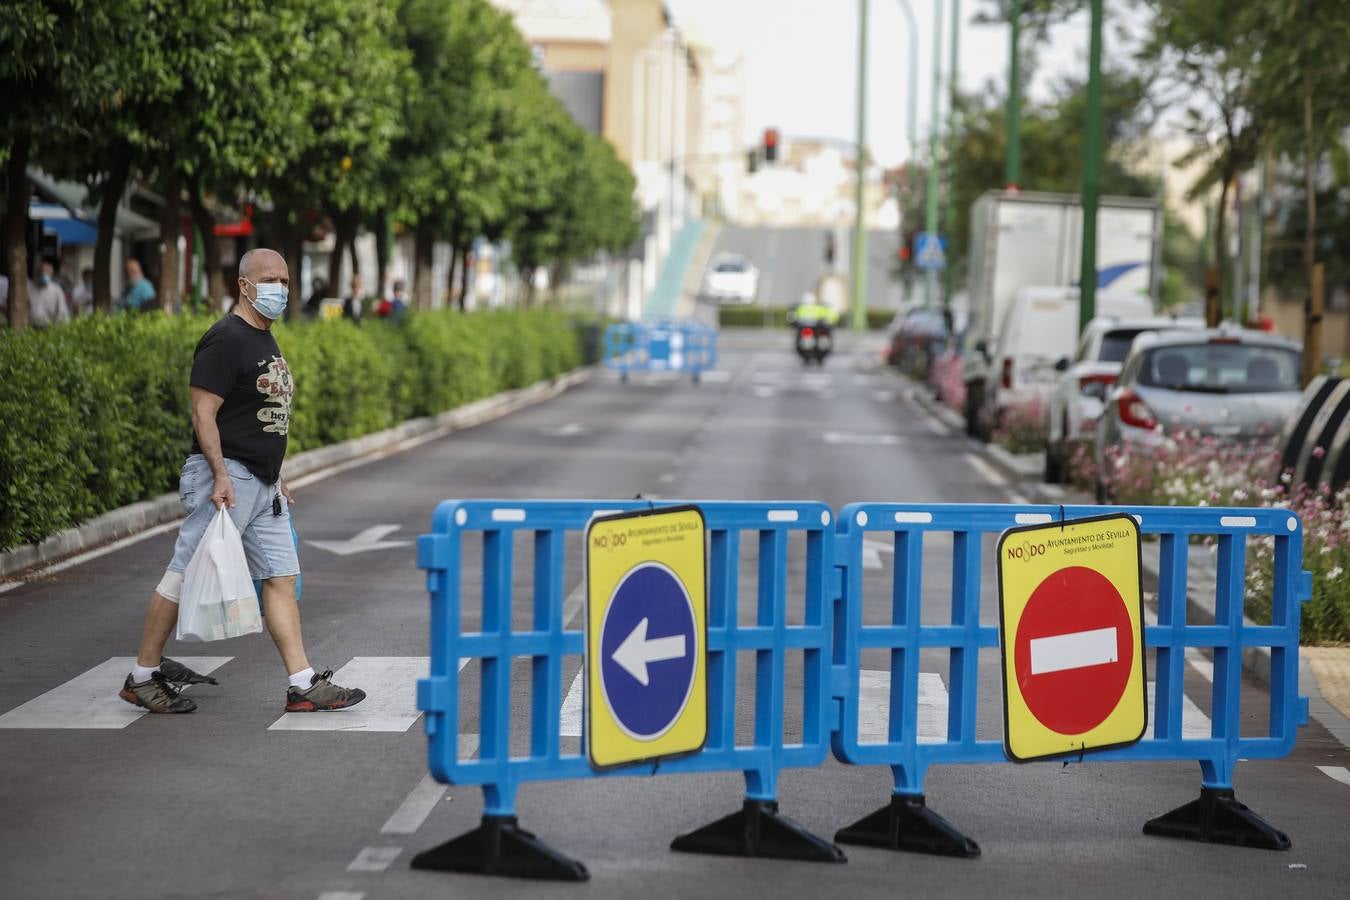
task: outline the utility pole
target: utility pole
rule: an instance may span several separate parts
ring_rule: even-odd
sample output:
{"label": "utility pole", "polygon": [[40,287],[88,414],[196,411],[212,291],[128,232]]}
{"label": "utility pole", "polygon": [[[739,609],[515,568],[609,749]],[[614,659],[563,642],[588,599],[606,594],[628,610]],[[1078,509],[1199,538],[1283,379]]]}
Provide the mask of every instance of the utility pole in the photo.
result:
{"label": "utility pole", "polygon": [[[942,0],[934,0],[934,28],[932,45],[933,63],[933,78],[931,94],[929,149],[930,155],[927,182],[925,230],[931,235],[930,239],[936,240],[938,225],[938,194],[939,190],[938,167],[938,153],[941,108],[941,92]],[[936,270],[928,269],[926,273],[925,307],[932,308],[937,290]]]}
{"label": "utility pole", "polygon": [[866,328],[866,236],[864,211],[866,168],[866,84],[867,58],[867,27],[869,0],[859,0],[858,74],[857,79],[857,126],[855,207],[854,228],[851,321],[852,327],[860,332]]}
{"label": "utility pole", "polygon": [[1102,98],[1101,67],[1103,16],[1103,0],[1090,0],[1091,16],[1089,58],[1089,72],[1086,103],[1086,131],[1084,137],[1084,167],[1082,197],[1082,252],[1080,274],[1080,308],[1079,327],[1081,332],[1095,315],[1095,290],[1097,277],[1096,258],[1096,233],[1102,146]]}
{"label": "utility pole", "polygon": [[1016,188],[1020,179],[1020,107],[1021,103],[1020,48],[1022,0],[1012,0],[1010,19],[1011,36],[1010,50],[1009,80],[1006,117],[1006,132],[1007,142],[1005,162],[1005,188]]}
{"label": "utility pole", "polygon": [[918,88],[919,27],[913,9],[911,0],[897,0],[908,22],[910,39],[907,126],[907,138],[911,153],[910,165],[916,160],[919,143],[917,120]]}
{"label": "utility pole", "polygon": [[[954,200],[956,171],[955,154],[955,142],[958,137],[959,46],[960,24],[960,0],[953,0],[952,12],[951,54],[949,72],[949,119],[947,141],[947,178],[945,226],[950,238],[955,220]],[[944,271],[944,306],[950,306],[954,283],[954,271],[949,258]]]}

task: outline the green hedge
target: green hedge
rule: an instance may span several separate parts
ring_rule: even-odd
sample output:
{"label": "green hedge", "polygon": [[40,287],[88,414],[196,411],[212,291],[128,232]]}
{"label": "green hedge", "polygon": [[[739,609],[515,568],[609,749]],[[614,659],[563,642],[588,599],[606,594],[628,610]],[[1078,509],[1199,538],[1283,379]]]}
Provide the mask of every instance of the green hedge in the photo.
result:
{"label": "green hedge", "polygon": [[[762,306],[723,306],[718,308],[718,318],[720,327],[763,327],[786,328],[788,307],[767,307],[768,319],[766,323],[766,308]],[[867,329],[872,330],[881,330],[886,328],[894,317],[894,310],[878,309],[868,309],[867,314]],[[847,326],[848,320],[846,315],[841,323]]]}
{"label": "green hedge", "polygon": [[[0,334],[0,550],[40,540],[111,509],[174,490],[183,459],[191,447],[188,375],[196,342],[213,321],[204,317],[88,317],[54,329]],[[413,417],[430,415],[568,371],[581,363],[580,331],[572,319],[550,310],[484,312],[464,315],[448,310],[410,314],[402,323],[330,321],[277,326],[277,338],[297,381],[288,447],[290,454],[375,432]]]}

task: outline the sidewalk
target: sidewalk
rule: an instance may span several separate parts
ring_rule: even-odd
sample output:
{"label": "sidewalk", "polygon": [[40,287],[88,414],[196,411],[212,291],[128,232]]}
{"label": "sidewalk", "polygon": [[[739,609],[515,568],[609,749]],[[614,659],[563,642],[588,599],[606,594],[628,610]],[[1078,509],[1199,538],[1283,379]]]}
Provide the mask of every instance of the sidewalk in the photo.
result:
{"label": "sidewalk", "polygon": [[[1093,505],[1092,498],[1071,488],[1042,483],[1044,454],[1014,455],[993,444],[987,445],[965,435],[963,418],[956,412],[940,404],[927,388],[897,373],[897,377],[911,386],[911,396],[955,435],[968,442],[970,450],[979,454],[1007,477],[1013,489],[1031,499],[1033,503]],[[1310,714],[1344,746],[1350,747],[1350,647],[1315,647],[1301,646],[1299,689],[1309,697]],[[1195,622],[1213,622],[1215,598],[1215,561],[1207,554],[1193,552],[1188,555],[1188,609]],[[1244,669],[1261,684],[1270,686],[1270,648],[1255,647],[1244,654]],[[1159,545],[1156,541],[1143,544],[1143,566],[1150,575],[1157,578]]]}

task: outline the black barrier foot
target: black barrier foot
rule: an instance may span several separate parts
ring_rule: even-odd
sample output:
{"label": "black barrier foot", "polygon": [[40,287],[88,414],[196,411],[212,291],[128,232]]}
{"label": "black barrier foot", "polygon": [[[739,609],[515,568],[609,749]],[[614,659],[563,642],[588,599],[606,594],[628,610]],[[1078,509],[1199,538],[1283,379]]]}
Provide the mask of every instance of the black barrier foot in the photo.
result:
{"label": "black barrier foot", "polygon": [[847,861],[844,853],[835,845],[809,832],[793,820],[779,814],[777,802],[746,799],[741,810],[694,831],[676,838],[671,845],[672,850],[683,852],[752,857],[765,857],[803,861],[841,863]]}
{"label": "black barrier foot", "polygon": [[1143,834],[1213,843],[1276,850],[1288,850],[1293,845],[1288,837],[1236,799],[1233,789],[1206,788],[1202,788],[1201,797],[1148,822],[1143,827]]}
{"label": "black barrier foot", "polygon": [[836,842],[899,850],[968,858],[979,857],[981,852],[977,843],[964,835],[940,815],[927,808],[923,795],[892,795],[891,803],[836,833]]}
{"label": "black barrier foot", "polygon": [[484,816],[479,827],[445,843],[416,855],[411,862],[411,868],[543,880],[586,881],[590,874],[583,863],[563,855],[518,826],[516,816]]}

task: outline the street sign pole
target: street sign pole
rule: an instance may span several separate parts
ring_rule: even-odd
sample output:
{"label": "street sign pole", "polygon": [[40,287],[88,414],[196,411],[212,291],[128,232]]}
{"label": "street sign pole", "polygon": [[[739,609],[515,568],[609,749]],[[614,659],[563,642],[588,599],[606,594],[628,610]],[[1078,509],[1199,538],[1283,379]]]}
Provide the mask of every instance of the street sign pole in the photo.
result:
{"label": "street sign pole", "polygon": [[[940,88],[941,84],[942,0],[933,0],[934,29],[932,45],[933,51],[933,79],[931,91],[929,147],[925,230],[932,235],[938,234],[938,195],[939,189],[938,168],[941,97]],[[937,272],[930,268],[926,276],[925,308],[933,307],[937,291]]]}
{"label": "street sign pole", "polygon": [[857,79],[857,125],[855,207],[854,226],[851,319],[852,327],[857,331],[864,331],[866,324],[866,236],[864,210],[866,169],[866,80],[867,58],[867,27],[869,0],[859,0],[858,74]]}
{"label": "street sign pole", "polygon": [[1020,101],[1021,97],[1020,64],[1020,45],[1022,0],[1012,0],[1010,19],[1011,32],[1009,78],[1006,127],[1007,141],[1005,164],[1005,187],[1016,187],[1020,178]]}
{"label": "street sign pole", "polygon": [[[949,76],[949,96],[947,150],[947,180],[945,226],[949,238],[953,230],[956,165],[955,143],[957,138],[959,76],[960,0],[953,0],[952,9],[951,50]],[[954,285],[954,269],[949,264],[945,269],[944,306],[949,307]]]}
{"label": "street sign pole", "polygon": [[1085,155],[1082,196],[1082,252],[1080,274],[1080,311],[1079,330],[1083,331],[1095,314],[1096,260],[1096,234],[1102,139],[1102,99],[1101,66],[1103,19],[1103,0],[1091,0],[1091,23],[1084,151]]}

